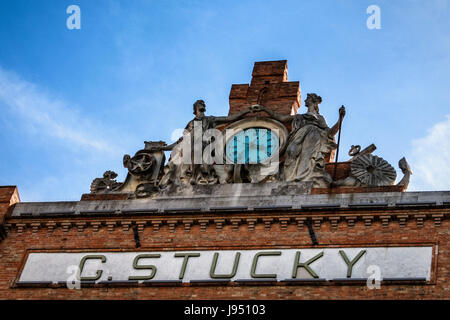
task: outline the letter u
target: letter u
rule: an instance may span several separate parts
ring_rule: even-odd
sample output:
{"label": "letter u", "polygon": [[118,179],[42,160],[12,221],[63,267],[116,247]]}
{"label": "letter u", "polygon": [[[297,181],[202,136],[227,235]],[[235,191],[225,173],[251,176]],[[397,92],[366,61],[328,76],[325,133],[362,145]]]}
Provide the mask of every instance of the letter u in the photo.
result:
{"label": "letter u", "polygon": [[228,279],[233,278],[236,274],[240,258],[241,253],[237,252],[235,256],[233,268],[231,274],[215,274],[215,271],[217,264],[219,253],[215,251],[214,255],[210,271],[210,277],[213,279]]}

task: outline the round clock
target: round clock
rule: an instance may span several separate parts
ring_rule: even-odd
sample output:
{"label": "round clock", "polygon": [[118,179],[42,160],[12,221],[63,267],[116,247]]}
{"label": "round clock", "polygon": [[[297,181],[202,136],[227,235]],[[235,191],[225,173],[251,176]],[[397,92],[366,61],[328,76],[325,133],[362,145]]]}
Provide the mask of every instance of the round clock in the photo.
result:
{"label": "round clock", "polygon": [[276,155],[278,156],[279,151],[284,147],[288,133],[284,125],[277,121],[272,119],[256,118],[248,118],[236,122],[226,128],[225,156],[227,163],[240,164],[253,164],[268,163]]}
{"label": "round clock", "polygon": [[266,162],[271,157],[273,152],[276,152],[279,148],[279,139],[276,133],[269,129],[259,127],[261,128],[250,128],[242,130],[233,136],[226,144],[226,155],[228,159],[231,159],[234,164],[254,164]]}

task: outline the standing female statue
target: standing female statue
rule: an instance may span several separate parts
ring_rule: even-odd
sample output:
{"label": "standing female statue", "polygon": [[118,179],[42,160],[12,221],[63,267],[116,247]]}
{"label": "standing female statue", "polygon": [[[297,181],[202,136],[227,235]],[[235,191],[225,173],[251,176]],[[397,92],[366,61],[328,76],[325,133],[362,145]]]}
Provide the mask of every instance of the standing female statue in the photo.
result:
{"label": "standing female statue", "polygon": [[289,136],[285,153],[284,170],[284,181],[313,181],[313,187],[328,187],[332,180],[331,176],[325,171],[325,155],[330,153],[337,146],[334,141],[334,137],[338,131],[343,118],[345,115],[345,108],[342,106],[339,110],[339,121],[331,128],[329,128],[324,117],[319,114],[319,105],[322,101],[321,97],[314,93],[308,93],[305,102],[308,112],[304,114],[288,115],[282,115],[264,107],[260,108],[279,121],[283,122],[292,121],[292,127]]}

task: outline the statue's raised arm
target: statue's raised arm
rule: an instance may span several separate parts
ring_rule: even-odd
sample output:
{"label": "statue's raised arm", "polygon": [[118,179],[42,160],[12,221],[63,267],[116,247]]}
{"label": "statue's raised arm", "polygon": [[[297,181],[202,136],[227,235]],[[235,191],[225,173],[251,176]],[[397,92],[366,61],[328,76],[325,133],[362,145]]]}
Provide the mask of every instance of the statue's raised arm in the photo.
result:
{"label": "statue's raised arm", "polygon": [[342,124],[342,121],[346,113],[345,107],[342,105],[339,109],[339,118],[335,125],[330,129],[329,134],[330,137],[334,137],[339,130]]}
{"label": "statue's raised arm", "polygon": [[264,106],[259,105],[255,105],[251,107],[254,112],[263,111],[267,113],[273,118],[281,122],[293,121],[294,117],[293,115],[287,115],[278,113]]}
{"label": "statue's raised arm", "polygon": [[240,119],[241,118],[246,114],[250,112],[254,112],[257,110],[253,110],[252,107],[251,107],[244,109],[239,112],[233,114],[229,116],[221,116],[215,117],[215,121],[216,125],[235,121]]}
{"label": "statue's raised arm", "polygon": [[173,149],[177,144],[181,142],[183,138],[181,136],[177,141],[169,145],[164,146],[160,149],[163,151],[168,151],[173,150]]}

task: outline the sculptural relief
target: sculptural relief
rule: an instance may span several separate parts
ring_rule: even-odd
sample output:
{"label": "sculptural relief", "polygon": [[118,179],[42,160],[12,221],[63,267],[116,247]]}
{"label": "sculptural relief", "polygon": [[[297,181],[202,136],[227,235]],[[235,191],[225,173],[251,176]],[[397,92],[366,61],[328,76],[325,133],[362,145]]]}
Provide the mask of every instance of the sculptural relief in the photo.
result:
{"label": "sculptural relief", "polygon": [[396,171],[388,162],[381,158],[370,154],[366,154],[358,157],[351,163],[351,175],[357,179],[361,185],[374,186],[380,186],[391,185],[395,182],[396,176]]}
{"label": "sculptural relief", "polygon": [[[253,105],[229,116],[205,116],[206,106],[203,100],[197,100],[193,105],[194,118],[186,125],[182,138],[169,146],[163,141],[145,141],[145,148],[136,152],[134,156],[124,155],[123,165],[129,171],[125,180],[122,184],[114,180],[118,175],[111,171],[105,172],[104,177],[94,179],[91,188],[91,193],[127,193],[130,198],[154,197],[160,194],[174,194],[184,190],[192,190],[194,186],[241,183],[282,183],[286,189],[292,184],[306,184],[315,188],[346,187],[369,187],[390,186],[395,184],[396,170],[382,158],[371,154],[377,148],[373,144],[362,150],[359,145],[352,146],[349,155],[350,169],[348,175],[335,182],[326,169],[326,163],[337,146],[334,137],[340,129],[345,113],[343,105],[339,110],[339,118],[335,125],[328,127],[326,120],[319,112],[319,105],[322,101],[321,97],[313,93],[308,93],[305,102],[307,113],[294,115],[280,114],[260,104]],[[407,188],[412,171],[404,157],[398,162],[404,176],[397,185]],[[169,160],[166,164],[164,151],[172,151]],[[242,119],[247,113],[256,115]],[[283,125],[290,123],[290,131]],[[269,117],[265,116],[260,112],[268,113]]]}
{"label": "sculptural relief", "polygon": [[[353,156],[349,161],[351,165],[350,175],[344,179],[337,180],[332,182],[332,185],[336,187],[341,186],[374,187],[394,185],[397,174],[395,170],[387,161],[380,157],[371,154],[377,147],[373,144],[372,144],[361,151],[360,145],[352,145],[348,155]],[[408,185],[412,171],[404,156],[399,162],[399,166],[402,171],[404,176],[396,186],[402,186],[406,189]]]}
{"label": "sculptural relief", "polygon": [[[204,163],[203,158],[203,153],[208,145],[208,141],[203,138],[203,133],[215,128],[219,125],[224,124],[238,120],[253,110],[251,108],[245,109],[240,112],[227,117],[205,116],[206,106],[204,100],[197,100],[193,106],[195,118],[187,124],[182,138],[177,143],[173,150],[166,170],[160,184],[163,189],[171,185],[181,186],[188,183],[192,185],[201,184],[215,184],[229,180],[226,169],[216,171],[217,167],[212,163]],[[195,159],[196,151],[200,151],[201,159]],[[183,154],[186,150],[190,151],[188,156]],[[200,133],[196,134],[197,129]]]}
{"label": "sculptural relief", "polygon": [[158,183],[165,161],[165,156],[164,151],[173,149],[173,145],[168,145],[162,141],[145,141],[145,148],[136,152],[133,157],[127,154],[123,158],[123,166],[128,169],[128,174],[122,186],[115,191],[126,192],[136,192],[136,197],[145,197],[158,192],[159,190]]}
{"label": "sculptural relief", "polygon": [[103,174],[103,178],[95,178],[91,184],[91,185],[90,189],[91,193],[106,193],[118,190],[123,184],[116,181],[115,178],[119,175],[113,171],[108,170]]}
{"label": "sculptural relief", "polygon": [[[330,154],[332,150],[336,148],[334,141],[334,137],[339,129],[339,126],[342,121],[338,121],[332,128],[329,128],[323,116],[319,114],[319,105],[322,100],[320,96],[313,93],[307,95],[305,102],[308,109],[307,113],[290,116],[280,115],[269,109],[262,108],[274,118],[282,122],[291,121],[292,128],[289,137],[285,153],[283,181],[312,181],[314,187],[328,187],[332,181],[331,177],[325,170],[325,155]],[[345,115],[345,108],[341,107],[339,113],[341,120]]]}
{"label": "sculptural relief", "polygon": [[399,160],[398,165],[404,175],[397,185],[399,186],[403,186],[405,190],[408,187],[410,179],[410,177],[412,174],[413,173],[405,157],[404,157]]}

